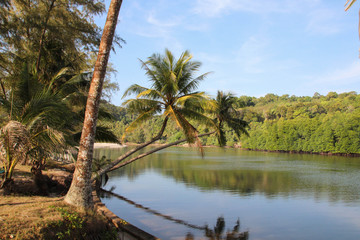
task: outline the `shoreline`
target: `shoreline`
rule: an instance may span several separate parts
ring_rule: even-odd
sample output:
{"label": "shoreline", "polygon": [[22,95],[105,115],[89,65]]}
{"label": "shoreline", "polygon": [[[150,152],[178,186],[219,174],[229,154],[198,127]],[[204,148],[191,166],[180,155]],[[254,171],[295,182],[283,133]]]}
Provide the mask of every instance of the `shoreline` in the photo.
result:
{"label": "shoreline", "polygon": [[[360,157],[360,153],[342,153],[320,152],[312,152],[300,151],[288,150],[290,151],[282,150],[271,150],[253,149],[243,148],[238,145],[234,146],[224,146],[224,148],[234,148],[246,151],[250,151],[269,152],[278,153],[299,154],[319,155],[328,156],[335,156],[354,157]],[[93,148],[110,148],[108,149],[115,148],[122,148],[130,146],[137,146],[141,144],[133,143],[127,143],[123,145],[114,143],[95,143]],[[196,147],[187,143],[179,145],[174,145],[177,147]],[[149,145],[150,146],[159,146],[166,145],[166,143],[154,143]],[[212,145],[208,145],[202,147],[206,148],[221,148],[218,146]]]}

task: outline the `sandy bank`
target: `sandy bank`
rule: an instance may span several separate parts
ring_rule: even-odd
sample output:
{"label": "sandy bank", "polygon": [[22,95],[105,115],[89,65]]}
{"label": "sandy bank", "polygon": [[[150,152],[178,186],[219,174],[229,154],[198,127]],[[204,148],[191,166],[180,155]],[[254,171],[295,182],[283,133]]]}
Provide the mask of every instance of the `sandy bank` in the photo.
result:
{"label": "sandy bank", "polygon": [[113,143],[95,143],[94,146],[94,148],[122,148],[127,146],[128,145],[124,145]]}

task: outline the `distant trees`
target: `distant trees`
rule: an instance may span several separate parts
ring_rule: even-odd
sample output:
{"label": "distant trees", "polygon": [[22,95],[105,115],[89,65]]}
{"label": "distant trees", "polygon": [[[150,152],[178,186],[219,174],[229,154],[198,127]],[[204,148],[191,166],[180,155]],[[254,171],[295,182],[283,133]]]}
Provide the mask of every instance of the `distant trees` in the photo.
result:
{"label": "distant trees", "polygon": [[[243,136],[241,140],[243,148],[278,151],[284,151],[338,153],[360,153],[360,127],[360,95],[353,92],[338,94],[334,92],[330,92],[325,97],[315,93],[313,98],[299,97],[293,102],[281,100],[272,103],[256,105],[250,109],[260,115],[264,115],[264,120],[252,118],[252,122],[250,124],[249,137]],[[249,112],[250,108],[246,108],[243,110],[244,119],[250,118]],[[273,113],[273,118],[268,117],[269,112]]]}
{"label": "distant trees", "polygon": [[[336,93],[332,92],[325,95],[316,94],[312,97],[300,97],[284,95],[282,96],[272,96],[275,100],[269,102],[262,98],[244,96],[236,97],[233,105],[238,113],[235,115],[237,119],[245,121],[249,123],[249,137],[245,135],[241,135],[240,141],[233,130],[225,124],[224,129],[227,140],[226,146],[239,145],[241,142],[241,147],[252,149],[310,152],[349,153],[360,153],[360,147],[359,143],[360,135],[359,125],[360,103],[360,95],[355,92]],[[183,139],[182,135],[177,133],[175,125],[169,124],[162,137],[159,142],[166,143],[172,142],[175,139]],[[143,133],[145,139],[149,139],[152,129],[159,129],[160,125],[156,115],[154,118],[148,121],[144,122],[140,129],[146,129]],[[219,145],[215,135],[202,136],[202,143],[205,145]],[[122,109],[125,115],[117,119],[127,125],[133,116],[126,112],[126,109]],[[113,129],[120,136],[124,133],[124,129],[117,127],[117,123],[108,123],[107,126]],[[210,127],[195,124],[194,125],[201,133],[212,132]],[[136,135],[139,130],[135,130],[133,134],[129,134],[124,141],[136,142]],[[243,104],[247,102],[250,104]]]}

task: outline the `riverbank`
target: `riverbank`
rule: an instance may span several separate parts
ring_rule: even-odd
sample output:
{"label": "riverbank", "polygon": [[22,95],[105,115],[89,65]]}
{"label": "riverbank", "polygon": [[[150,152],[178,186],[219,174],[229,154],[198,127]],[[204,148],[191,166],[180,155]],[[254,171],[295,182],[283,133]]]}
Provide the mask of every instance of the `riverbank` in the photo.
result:
{"label": "riverbank", "polygon": [[[85,239],[89,236],[101,239],[117,239],[117,234],[115,229],[108,221],[105,217],[94,212],[84,212],[74,207],[67,204],[63,201],[63,196],[66,192],[65,188],[49,189],[49,196],[41,196],[38,194],[43,193],[35,183],[30,172],[30,166],[24,166],[20,165],[16,167],[13,178],[14,182],[12,186],[11,193],[0,197],[0,239],[64,239]],[[68,178],[71,182],[71,174],[65,171],[51,169],[43,172],[46,178],[58,181],[59,185],[67,184]]]}
{"label": "riverbank", "polygon": [[[240,143],[239,145],[230,146],[226,146],[223,148],[236,148],[242,150],[251,151],[272,152],[278,153],[299,154],[321,155],[330,156],[336,156],[355,157],[360,157],[360,153],[342,153],[320,152],[314,152],[298,151],[288,150],[290,151],[282,150],[268,150],[256,149],[242,148]],[[117,144],[113,143],[95,143],[93,148],[123,148],[129,146],[137,146],[141,144],[133,143],[127,143],[124,145]],[[185,144],[175,145],[178,147],[196,147],[196,146],[186,143]],[[149,145],[154,147],[163,146],[167,144],[168,143],[156,143]],[[219,146],[211,145],[205,145],[204,148],[219,148]]]}
{"label": "riverbank", "polygon": [[43,171],[44,178],[58,183],[55,187],[47,190],[48,196],[39,196],[39,194],[44,194],[43,189],[39,189],[31,175],[29,166],[18,165],[15,169],[13,178],[14,182],[12,186],[10,194],[1,193],[0,202],[0,239],[45,239],[120,239],[124,240],[147,239],[157,239],[157,238],[145,232],[120,218],[109,210],[101,201],[94,190],[93,193],[94,211],[85,212],[67,204],[63,200],[71,181],[73,168],[67,165],[61,170],[60,168]]}

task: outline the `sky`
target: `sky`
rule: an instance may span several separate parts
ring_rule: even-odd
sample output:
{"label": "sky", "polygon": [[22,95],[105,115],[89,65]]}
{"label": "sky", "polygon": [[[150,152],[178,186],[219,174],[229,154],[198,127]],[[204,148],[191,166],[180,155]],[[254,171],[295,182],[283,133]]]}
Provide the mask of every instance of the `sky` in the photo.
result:
{"label": "sky", "polygon": [[[124,0],[120,12],[116,33],[127,42],[122,47],[111,53],[110,60],[117,71],[116,75],[112,75],[112,81],[117,82],[121,90],[113,94],[112,103],[119,106],[123,102],[121,98],[125,90],[132,84],[138,84],[147,87],[151,86],[140,63],[139,59],[146,61],[153,53],[163,54],[166,47],[177,57],[186,50],[190,51],[194,60],[203,63],[197,75],[212,72],[200,85],[198,90],[215,97],[217,90],[233,93],[236,97],[242,95],[259,97],[271,93],[281,96],[285,94],[300,96],[313,96],[315,92],[325,95],[332,90],[339,93],[353,91],[360,92],[360,71],[358,23],[359,1],[348,12],[344,11],[345,0],[256,0],[135,0]],[[107,14],[96,17],[96,23],[103,28]],[[104,0],[108,9],[110,0]]]}

